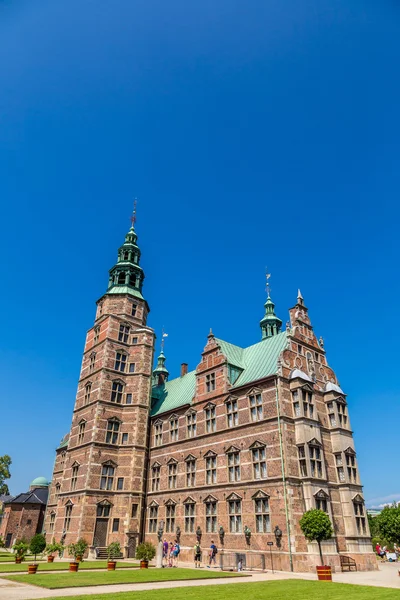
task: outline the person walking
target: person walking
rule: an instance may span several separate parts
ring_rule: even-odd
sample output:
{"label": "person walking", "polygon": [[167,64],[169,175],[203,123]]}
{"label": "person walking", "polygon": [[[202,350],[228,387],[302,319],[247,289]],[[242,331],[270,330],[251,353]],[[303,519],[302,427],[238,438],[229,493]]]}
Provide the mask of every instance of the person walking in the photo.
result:
{"label": "person walking", "polygon": [[214,561],[214,566],[216,569],[216,556],[218,552],[217,546],[215,544],[213,540],[212,539],[209,554],[209,564],[207,567],[207,568],[211,568],[212,561],[213,563]]}
{"label": "person walking", "polygon": [[194,547],[194,558],[195,568],[200,568],[201,566],[201,549],[199,541],[197,541]]}
{"label": "person walking", "polygon": [[168,566],[168,562],[169,546],[168,542],[165,538],[163,542],[163,555],[162,553],[163,559],[163,566]]}

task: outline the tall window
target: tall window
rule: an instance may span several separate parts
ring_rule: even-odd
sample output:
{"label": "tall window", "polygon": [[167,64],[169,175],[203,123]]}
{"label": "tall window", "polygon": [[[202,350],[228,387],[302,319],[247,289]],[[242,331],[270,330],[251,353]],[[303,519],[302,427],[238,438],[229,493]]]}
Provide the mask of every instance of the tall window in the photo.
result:
{"label": "tall window", "polygon": [[197,427],[196,426],[197,416],[195,412],[191,412],[193,413],[189,413],[186,417],[187,425],[187,435],[189,438],[197,436],[196,435],[196,431]]}
{"label": "tall window", "polygon": [[195,519],[195,504],[191,502],[185,504],[185,514],[184,518],[185,524],[185,532],[188,533],[193,533],[194,531]]}
{"label": "tall window", "polygon": [[353,503],[355,517],[356,523],[357,531],[359,535],[366,535],[367,532],[366,527],[366,521],[364,508],[364,504],[360,501],[354,500]]}
{"label": "tall window", "polygon": [[96,516],[106,518],[110,516],[110,511],[111,505],[107,503],[97,504]]}
{"label": "tall window", "polygon": [[206,427],[206,431],[207,433],[211,433],[216,431],[216,410],[215,406],[208,406],[205,410]]}
{"label": "tall window", "polygon": [[90,398],[91,394],[92,385],[91,383],[87,383],[85,386],[85,390],[84,403],[86,405],[90,402]]}
{"label": "tall window", "polygon": [[72,467],[71,486],[71,491],[74,491],[76,488],[77,481],[79,468],[79,465],[75,465]]}
{"label": "tall window", "polygon": [[114,369],[121,372],[125,372],[126,368],[127,359],[127,355],[125,353],[121,352],[116,352],[116,357],[115,362]]}
{"label": "tall window", "polygon": [[231,533],[241,533],[242,529],[241,506],[241,500],[228,500],[229,525],[229,529]]}
{"label": "tall window", "polygon": [[254,394],[249,397],[250,402],[250,406],[251,420],[254,422],[259,421],[263,419],[263,407],[262,398],[261,394]]}
{"label": "tall window", "polygon": [[309,445],[310,467],[311,477],[323,478],[322,463],[322,457],[321,448],[318,446]]}
{"label": "tall window", "polygon": [[114,381],[112,385],[111,400],[111,402],[120,403],[122,403],[122,399],[124,386],[121,382]]}
{"label": "tall window", "polygon": [[159,464],[155,464],[152,468],[152,472],[151,485],[152,491],[159,491],[160,487],[160,472],[161,468]]}
{"label": "tall window", "polygon": [[292,392],[293,409],[295,418],[296,417],[300,417],[301,415],[301,411],[298,392],[297,390],[296,390]]}
{"label": "tall window", "polygon": [[178,417],[172,417],[170,420],[170,441],[177,441],[178,439]]}
{"label": "tall window", "polygon": [[92,352],[90,356],[89,363],[89,370],[91,373],[94,369],[96,357],[96,353],[94,352]]}
{"label": "tall window", "polygon": [[329,423],[331,427],[336,427],[337,425],[336,414],[335,414],[333,402],[329,402],[327,405]]}
{"label": "tall window", "polygon": [[163,426],[162,422],[156,422],[154,426],[154,446],[158,446],[162,445],[162,430]]}
{"label": "tall window", "polygon": [[256,448],[252,449],[252,453],[253,471],[254,479],[263,479],[267,477],[266,455],[266,451],[265,447]]}
{"label": "tall window", "polygon": [[257,533],[269,533],[271,530],[270,519],[269,502],[269,498],[265,497],[255,499],[256,530]]}
{"label": "tall window", "polygon": [[175,489],[177,486],[177,464],[176,462],[172,462],[168,464],[168,488],[171,489]]}
{"label": "tall window", "polygon": [[55,520],[55,514],[53,511],[50,515],[49,528],[50,532],[53,532],[54,528]]}
{"label": "tall window", "polygon": [[136,316],[137,309],[137,305],[136,304],[132,304],[131,313],[132,316]]}
{"label": "tall window", "polygon": [[213,533],[217,532],[217,501],[206,501],[206,533]]}
{"label": "tall window", "polygon": [[229,481],[231,482],[240,481],[240,455],[239,451],[233,451],[228,453],[228,467]]}
{"label": "tall window", "polygon": [[311,392],[307,390],[302,390],[303,406],[303,410],[304,416],[309,418],[312,419],[314,418],[314,408],[312,402],[312,392]]}
{"label": "tall window", "polygon": [[214,454],[213,456],[208,456],[206,459],[206,484],[215,484],[217,481],[217,458]]}
{"label": "tall window", "polygon": [[152,533],[156,533],[157,531],[158,510],[158,505],[154,504],[149,507],[149,532]]}
{"label": "tall window", "polygon": [[97,326],[94,329],[94,336],[93,343],[96,344],[97,344],[99,340],[100,328],[101,327]]}
{"label": "tall window", "polygon": [[356,459],[354,454],[346,452],[345,454],[346,462],[347,469],[348,479],[350,483],[357,483],[357,476]]}
{"label": "tall window", "polygon": [[58,482],[55,487],[55,497],[56,503],[58,499],[60,494],[61,486]]}
{"label": "tall window", "polygon": [[120,426],[120,422],[115,419],[107,420],[106,443],[111,444],[117,444],[118,442],[118,438]]}
{"label": "tall window", "polygon": [[187,487],[194,487],[196,483],[196,460],[193,458],[186,460],[186,483]]}
{"label": "tall window", "polygon": [[337,410],[339,422],[340,427],[347,427],[347,421],[348,421],[346,404],[343,402],[336,402],[337,406]]}
{"label": "tall window", "polygon": [[169,533],[173,533],[175,530],[175,504],[166,504],[166,532]]}
{"label": "tall window", "polygon": [[126,343],[128,342],[129,338],[130,327],[127,325],[122,324],[121,326],[120,324],[119,330],[118,341]]}
{"label": "tall window", "polygon": [[215,390],[216,386],[215,377],[215,373],[211,373],[206,375],[206,392],[208,393]]}
{"label": "tall window", "polygon": [[108,491],[113,489],[113,485],[115,470],[114,466],[105,464],[102,468],[102,472],[101,476],[100,487],[101,490],[108,490]]}
{"label": "tall window", "polygon": [[79,444],[83,443],[84,439],[86,425],[86,421],[82,420],[79,424],[78,440],[78,444]]}
{"label": "tall window", "polygon": [[69,531],[71,519],[73,505],[74,504],[70,503],[65,506],[65,508],[64,527],[63,527],[66,532]]}
{"label": "tall window", "polygon": [[345,482],[345,474],[343,464],[342,454],[338,452],[335,456],[336,466],[338,478],[339,482]]}
{"label": "tall window", "polygon": [[113,533],[117,533],[119,530],[120,519],[118,518],[114,518],[113,520],[112,527],[112,531]]}
{"label": "tall window", "polygon": [[300,475],[303,477],[307,477],[307,463],[305,451],[305,447],[306,446],[302,445],[298,447],[299,465],[300,469]]}
{"label": "tall window", "polygon": [[327,513],[328,512],[328,508],[327,497],[321,492],[322,493],[318,493],[315,497],[315,503],[316,509],[322,510],[323,511]]}
{"label": "tall window", "polygon": [[238,425],[238,409],[237,400],[231,400],[226,402],[227,420],[228,429],[229,428]]}

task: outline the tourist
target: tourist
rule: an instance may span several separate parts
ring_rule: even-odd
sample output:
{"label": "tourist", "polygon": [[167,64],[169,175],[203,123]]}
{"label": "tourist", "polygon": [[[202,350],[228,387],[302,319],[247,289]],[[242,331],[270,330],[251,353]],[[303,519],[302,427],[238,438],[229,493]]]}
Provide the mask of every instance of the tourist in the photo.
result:
{"label": "tourist", "polygon": [[168,553],[169,547],[168,540],[164,539],[163,544],[163,555],[162,553],[163,559],[163,564],[166,566],[168,566],[168,557],[169,551]]}
{"label": "tourist", "polygon": [[216,556],[218,552],[217,546],[215,545],[213,540],[212,539],[209,554],[209,563],[208,568],[212,568],[211,567],[212,562],[214,562],[214,566],[216,569]]}
{"label": "tourist", "polygon": [[176,567],[178,566],[178,559],[180,551],[180,546],[177,540],[174,541],[172,556],[173,556],[173,566]]}
{"label": "tourist", "polygon": [[199,541],[197,541],[194,547],[194,558],[195,568],[199,567],[200,569],[201,565],[201,549]]}

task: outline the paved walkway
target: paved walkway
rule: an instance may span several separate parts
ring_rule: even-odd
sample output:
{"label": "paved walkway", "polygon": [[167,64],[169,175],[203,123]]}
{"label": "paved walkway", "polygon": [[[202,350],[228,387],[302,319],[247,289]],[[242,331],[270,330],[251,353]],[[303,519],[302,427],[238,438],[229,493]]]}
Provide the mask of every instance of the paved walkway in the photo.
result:
{"label": "paved walkway", "polygon": [[[219,579],[168,582],[127,584],[122,584],[63,589],[59,590],[48,590],[34,586],[12,582],[0,578],[0,600],[34,600],[54,597],[84,595],[93,596],[110,593],[148,590],[153,589],[162,589],[174,587],[189,587],[213,585],[225,585],[233,582],[231,578]],[[336,582],[383,587],[390,587],[400,589],[399,564],[382,564],[379,571],[371,572],[358,572],[334,574],[332,579]],[[251,582],[258,582],[288,579],[295,579],[316,580],[316,574],[311,574],[280,572],[255,573],[243,578],[234,578],[234,584],[241,584]]]}

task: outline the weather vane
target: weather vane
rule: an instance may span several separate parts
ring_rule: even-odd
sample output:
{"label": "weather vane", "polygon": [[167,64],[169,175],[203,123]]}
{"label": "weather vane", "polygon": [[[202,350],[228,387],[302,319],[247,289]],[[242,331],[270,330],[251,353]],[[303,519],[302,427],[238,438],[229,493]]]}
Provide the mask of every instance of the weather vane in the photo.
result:
{"label": "weather vane", "polygon": [[134,204],[133,213],[131,219],[132,227],[134,228],[136,221],[136,214],[137,202],[137,198],[134,199]]}
{"label": "weather vane", "polygon": [[271,276],[270,272],[269,274],[267,269],[266,267],[266,291],[269,298],[270,296],[270,287],[269,280]]}

